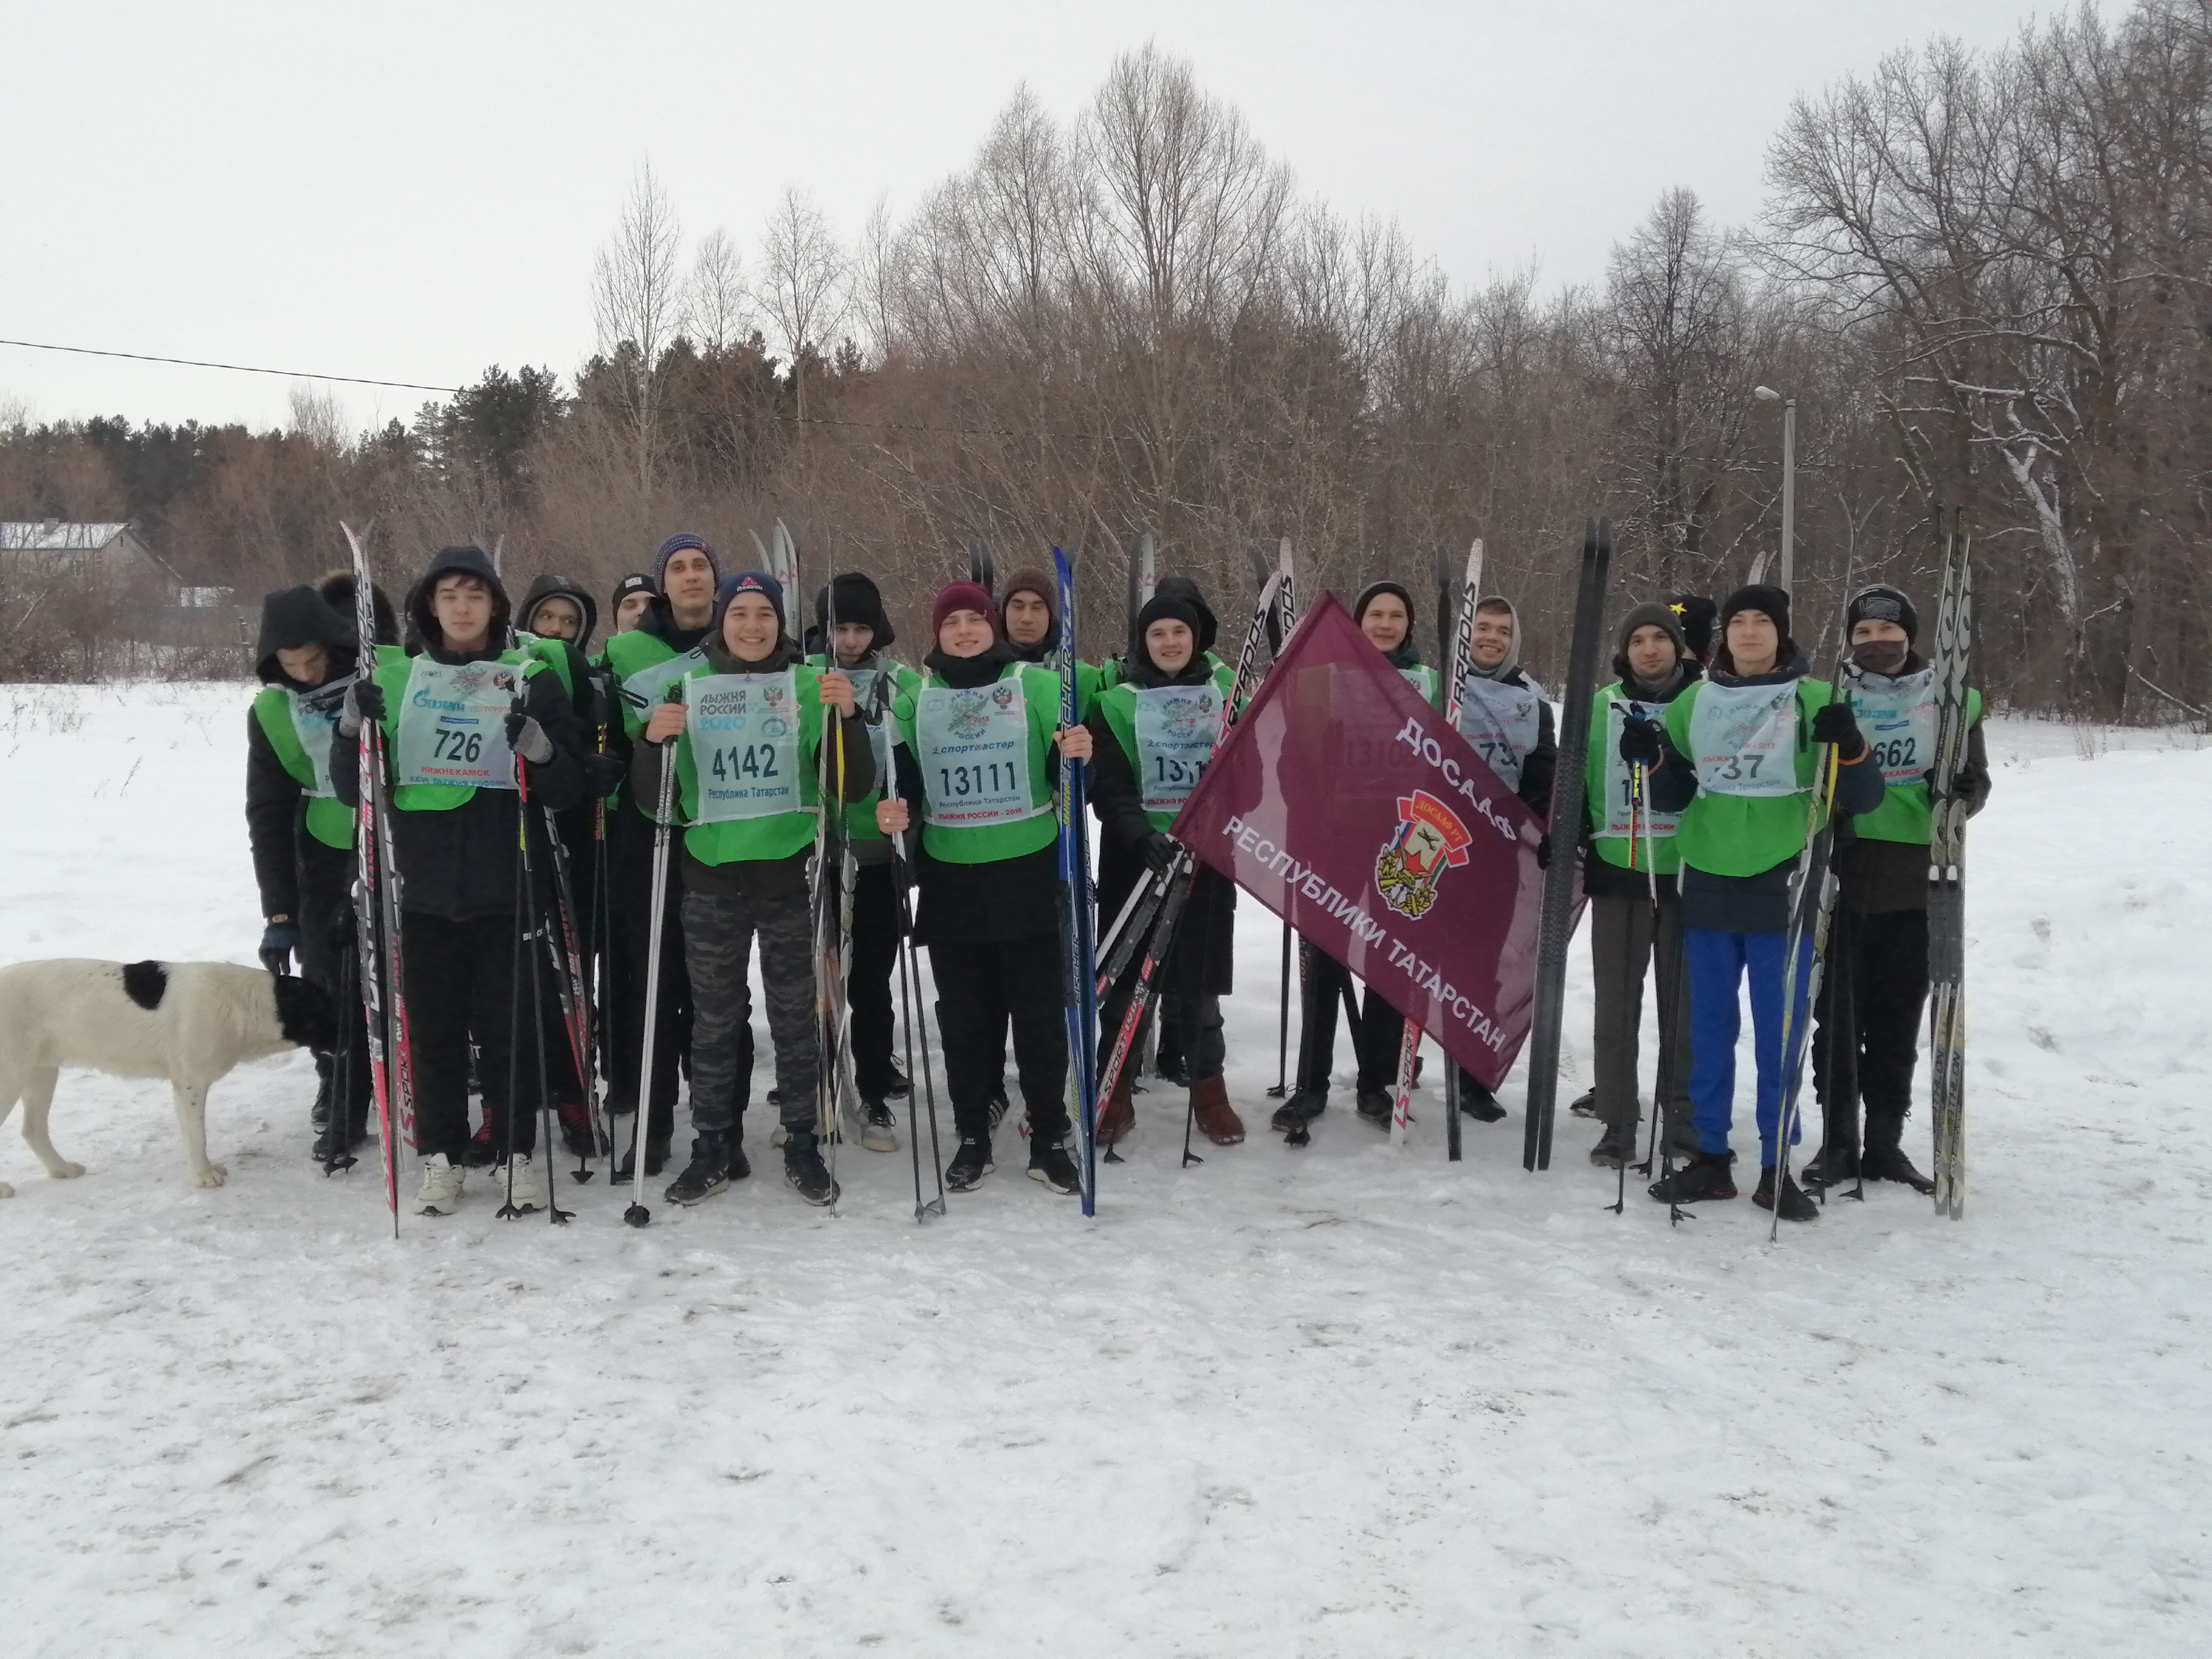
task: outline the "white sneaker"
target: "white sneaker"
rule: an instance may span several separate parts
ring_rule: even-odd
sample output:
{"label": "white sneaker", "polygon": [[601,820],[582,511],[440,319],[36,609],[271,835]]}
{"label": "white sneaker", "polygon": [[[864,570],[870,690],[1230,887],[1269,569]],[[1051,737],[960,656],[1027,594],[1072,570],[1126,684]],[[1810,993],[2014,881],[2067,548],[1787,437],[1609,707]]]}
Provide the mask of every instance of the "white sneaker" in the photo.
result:
{"label": "white sneaker", "polygon": [[519,1153],[507,1164],[498,1166],[493,1171],[495,1191],[503,1207],[510,1205],[516,1210],[526,1212],[544,1210],[548,1202],[548,1193],[541,1174],[536,1170],[532,1156]]}
{"label": "white sneaker", "polygon": [[421,1187],[413,1204],[414,1213],[449,1215],[456,1212],[462,1192],[465,1172],[463,1167],[452,1163],[443,1153],[433,1153],[423,1159]]}

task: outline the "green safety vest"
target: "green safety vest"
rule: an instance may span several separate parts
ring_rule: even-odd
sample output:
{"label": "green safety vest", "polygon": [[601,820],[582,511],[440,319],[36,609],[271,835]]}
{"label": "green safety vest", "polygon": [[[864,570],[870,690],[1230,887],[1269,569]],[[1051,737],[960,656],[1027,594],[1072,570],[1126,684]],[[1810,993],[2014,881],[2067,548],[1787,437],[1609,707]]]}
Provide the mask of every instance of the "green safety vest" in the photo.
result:
{"label": "green safety vest", "polygon": [[[1057,839],[1056,818],[1048,812],[1014,822],[980,826],[952,826],[923,823],[923,844],[933,857],[946,863],[979,864],[1000,861],[1032,854]],[[1017,662],[1006,665],[999,678],[1020,676],[1030,740],[1028,758],[1032,805],[1049,806],[1056,772],[1051,738],[1058,726],[1060,706],[1060,675],[1035,665]],[[933,674],[898,697],[894,707],[903,742],[926,768],[927,760],[917,743],[917,708],[921,690],[947,687],[941,677]]]}
{"label": "green safety vest", "polygon": [[313,793],[318,783],[313,767],[301,742],[293,719],[291,696],[285,687],[268,685],[257,694],[252,709],[280,765],[308,794],[305,816],[306,828],[317,842],[337,850],[350,850],[355,845],[356,813],[333,795],[319,796]]}
{"label": "green safety vest", "polygon": [[[1877,810],[1851,819],[1852,832],[1858,839],[1885,841],[1926,847],[1931,837],[1931,810],[1924,773],[1934,765],[1934,756],[1929,755],[1920,774],[1905,781],[1890,783],[1885,789],[1883,799]],[[1967,694],[1967,724],[1970,728],[1979,722],[1984,710],[1981,692],[1970,689]],[[1877,763],[1879,754],[1869,757],[1868,763]]]}
{"label": "green safety vest", "polygon": [[[1796,686],[1798,714],[1794,793],[1771,796],[1746,796],[1712,793],[1703,787],[1681,815],[1674,843],[1681,865],[1705,873],[1731,877],[1757,876],[1799,854],[1811,827],[1809,798],[1818,748],[1809,738],[1813,714],[1832,700],[1826,683],[1801,679]],[[1693,757],[1691,724],[1698,700],[1712,683],[1696,681],[1666,707],[1663,723],[1670,742],[1680,755]]]}
{"label": "green safety vest", "polygon": [[[384,692],[386,711],[382,725],[386,753],[397,754],[398,724],[414,659],[401,647],[381,645],[376,647],[374,680]],[[392,805],[402,811],[452,811],[465,805],[477,793],[475,787],[420,783],[398,785],[392,790]],[[525,648],[511,647],[491,660],[520,667],[525,683],[545,669],[543,658]]]}
{"label": "green safety vest", "polygon": [[[817,810],[819,799],[816,778],[823,727],[818,670],[800,662],[791,666],[799,707],[798,808],[759,817],[704,823],[696,823],[699,794],[697,767],[688,729],[674,740],[680,818],[688,825],[684,833],[686,849],[702,864],[715,866],[743,861],[775,861],[802,851],[817,839]],[[687,680],[714,678],[719,671],[703,663],[680,677]]]}
{"label": "green safety vest", "polygon": [[[615,692],[627,737],[634,743],[638,740],[653,705],[660,702],[666,687],[689,671],[671,669],[641,681],[648,670],[674,662],[682,655],[657,635],[635,629],[615,635],[608,642],[603,659],[615,682]],[[640,708],[624,690],[644,696],[644,706]]]}
{"label": "green safety vest", "polygon": [[1679,871],[1682,859],[1674,836],[1655,836],[1632,846],[1627,836],[1603,833],[1609,815],[1607,793],[1618,750],[1612,742],[1608,710],[1613,703],[1628,700],[1620,682],[1601,688],[1593,702],[1590,732],[1585,762],[1585,809],[1591,834],[1591,845],[1601,860],[1616,867],[1672,875]]}
{"label": "green safety vest", "polygon": [[[1128,681],[1118,681],[1101,694],[1097,706],[1115,738],[1125,754],[1135,778],[1140,805],[1145,792],[1145,760],[1136,727],[1137,698],[1141,688]],[[1213,690],[1225,698],[1230,691],[1234,673],[1215,659],[1208,679]],[[1146,817],[1155,831],[1166,833],[1179,811],[1144,810]]]}
{"label": "green safety vest", "polygon": [[[880,841],[885,839],[875,819],[876,805],[896,789],[895,771],[884,762],[894,753],[891,744],[878,747],[878,776],[876,787],[862,800],[849,804],[847,810],[847,834],[852,841]],[[896,738],[900,730],[894,714],[900,697],[909,698],[923,682],[921,674],[906,665],[882,658],[875,666],[891,676],[891,690],[882,708],[885,732]],[[827,658],[821,653],[805,659],[810,666],[826,672]],[[858,703],[865,710],[868,701],[862,697]]]}

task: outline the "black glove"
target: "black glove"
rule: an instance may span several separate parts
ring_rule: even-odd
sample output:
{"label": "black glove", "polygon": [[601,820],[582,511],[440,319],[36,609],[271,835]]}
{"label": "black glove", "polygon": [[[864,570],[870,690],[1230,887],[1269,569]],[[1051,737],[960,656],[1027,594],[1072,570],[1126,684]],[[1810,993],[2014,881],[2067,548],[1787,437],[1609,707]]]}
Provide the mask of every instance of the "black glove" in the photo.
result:
{"label": "black glove", "polygon": [[1661,765],[1665,750],[1660,730],[1656,721],[1640,716],[1629,719],[1625,722],[1619,744],[1619,752],[1625,763],[1648,770]]}
{"label": "black glove", "polygon": [[1816,743],[1835,745],[1846,756],[1854,755],[1865,746],[1852,710],[1847,703],[1832,702],[1816,710],[1812,722],[1811,735]]}
{"label": "black glove", "polygon": [[1552,843],[1550,836],[1547,834],[1540,836],[1536,849],[1536,860],[1540,870],[1547,870],[1552,857]]}
{"label": "black glove", "polygon": [[338,722],[338,729],[347,738],[357,738],[364,723],[382,722],[386,712],[382,688],[372,679],[364,677],[355,680],[349,688]]}
{"label": "black glove", "polygon": [[1164,872],[1173,862],[1180,851],[1179,844],[1170,836],[1163,833],[1154,832],[1146,835],[1139,845],[1139,850],[1148,868],[1155,873]]}
{"label": "black glove", "polygon": [[270,921],[266,926],[258,949],[259,958],[270,975],[282,975],[289,971],[290,959],[301,945],[301,932],[295,922],[285,921]]}
{"label": "black glove", "polygon": [[533,718],[517,709],[507,715],[505,728],[509,747],[518,757],[532,764],[544,765],[553,758],[553,744],[541,725]]}
{"label": "black glove", "polygon": [[584,764],[587,797],[594,799],[610,798],[620,787],[627,774],[627,766],[619,757],[607,753],[595,753],[586,757]]}

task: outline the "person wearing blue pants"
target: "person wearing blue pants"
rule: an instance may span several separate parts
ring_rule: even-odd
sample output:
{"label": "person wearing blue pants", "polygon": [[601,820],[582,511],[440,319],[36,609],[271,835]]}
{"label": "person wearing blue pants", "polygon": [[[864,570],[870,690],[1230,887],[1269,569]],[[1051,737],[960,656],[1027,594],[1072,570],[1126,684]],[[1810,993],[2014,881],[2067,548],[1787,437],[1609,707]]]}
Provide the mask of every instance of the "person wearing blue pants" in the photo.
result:
{"label": "person wearing blue pants", "polygon": [[1650,1195],[1670,1205],[1736,1196],[1730,1150],[1740,988],[1747,981],[1753,1010],[1762,1174],[1753,1200],[1791,1220],[1811,1220],[1818,1212],[1792,1180],[1776,1181],[1779,1117],[1787,1080],[1805,1046],[1805,946],[1785,1042],[1783,1001],[1792,875],[1814,823],[1814,781],[1820,745],[1834,745],[1838,763],[1834,811],[1869,812],[1881,804],[1882,781],[1848,703],[1832,700],[1828,685],[1806,678],[1807,663],[1790,636],[1788,595],[1759,584],[1736,591],[1719,609],[1719,640],[1710,674],[1666,706],[1662,720],[1627,721],[1618,747],[1624,762],[1648,769],[1653,806],[1680,814],[1674,842],[1680,857],[1680,904],[1691,1009],[1692,1095],[1699,1152],[1681,1169],[1652,1184]]}

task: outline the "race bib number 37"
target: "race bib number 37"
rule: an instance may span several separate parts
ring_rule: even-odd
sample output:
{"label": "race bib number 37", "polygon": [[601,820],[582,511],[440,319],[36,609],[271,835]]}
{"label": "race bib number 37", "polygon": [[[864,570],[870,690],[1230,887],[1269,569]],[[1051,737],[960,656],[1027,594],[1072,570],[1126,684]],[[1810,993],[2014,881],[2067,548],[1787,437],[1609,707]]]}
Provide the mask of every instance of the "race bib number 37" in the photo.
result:
{"label": "race bib number 37", "polygon": [[1701,788],[1711,793],[1749,797],[1781,797],[1798,793],[1796,763],[1798,720],[1797,684],[1794,682],[1781,685],[1723,686],[1709,683],[1698,689],[1689,727],[1694,765]]}

